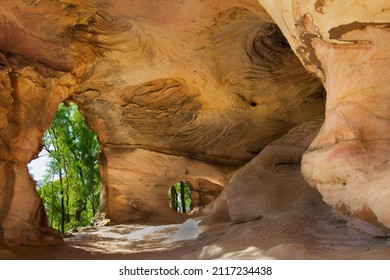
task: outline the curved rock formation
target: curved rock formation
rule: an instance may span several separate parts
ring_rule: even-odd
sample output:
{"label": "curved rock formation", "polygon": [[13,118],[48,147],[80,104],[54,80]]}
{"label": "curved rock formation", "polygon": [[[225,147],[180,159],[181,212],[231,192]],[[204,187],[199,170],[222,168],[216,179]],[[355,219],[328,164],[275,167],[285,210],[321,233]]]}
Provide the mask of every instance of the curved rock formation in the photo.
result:
{"label": "curved rock formation", "polygon": [[253,159],[245,166],[237,171],[233,176],[226,188],[228,197],[229,209],[229,213],[232,221],[241,222],[259,219],[265,216],[270,217],[277,215],[282,215],[288,213],[299,212],[313,201],[313,192],[308,191],[306,184],[302,176],[297,175],[299,169],[302,156],[313,139],[317,135],[319,128],[322,123],[322,119],[306,123],[292,129],[285,135],[271,143],[266,147]]}
{"label": "curved rock formation", "polygon": [[[180,2],[164,1],[158,4],[140,1],[94,1],[87,3],[83,1],[3,1],[0,48],[3,54],[3,80],[14,81],[6,83],[2,93],[6,98],[1,100],[3,118],[1,128],[3,177],[1,216],[2,238],[8,242],[32,244],[33,237],[22,236],[17,230],[39,235],[44,223],[38,225],[34,218],[41,207],[31,180],[13,181],[9,171],[16,165],[28,178],[26,165],[40,150],[40,140],[61,99],[77,103],[88,124],[97,133],[101,146],[100,167],[105,197],[101,209],[101,215],[117,223],[131,222],[160,223],[182,219],[169,208],[166,199],[167,188],[176,181],[203,178],[222,185],[227,174],[252,158],[270,142],[301,122],[321,114],[323,90],[319,82],[305,72],[277,27],[255,1],[210,1],[207,5],[196,1]],[[15,121],[8,112],[21,110],[19,119]],[[22,206],[22,199],[28,200],[31,207]],[[13,207],[25,213],[13,214]],[[19,194],[18,188],[29,190]]]}
{"label": "curved rock formation", "polygon": [[307,181],[318,189],[328,204],[344,212],[349,212],[356,216],[390,228],[390,216],[389,201],[390,188],[388,177],[389,163],[387,158],[388,148],[389,105],[390,53],[389,43],[390,39],[390,8],[384,0],[373,3],[366,1],[345,1],[341,3],[329,1],[260,1],[284,33],[295,52],[307,69],[319,77],[322,81],[327,92],[326,115],[324,125],[304,156],[302,163],[302,171]]}
{"label": "curved rock formation", "polygon": [[[61,241],[48,227],[43,207],[25,166],[41,151],[41,137],[49,125],[60,102],[76,102],[91,129],[97,134],[101,149],[99,160],[103,196],[99,215],[116,223],[134,223],[157,224],[181,221],[186,218],[169,208],[166,192],[173,183],[183,180],[195,181],[206,180],[226,188],[210,209],[212,217],[242,222],[289,211],[305,211],[307,205],[297,205],[293,201],[310,201],[314,191],[307,191],[304,179],[297,173],[303,152],[302,171],[305,179],[319,190],[327,203],[340,210],[390,228],[387,177],[387,94],[389,90],[389,9],[382,0],[374,4],[367,1],[337,3],[326,1],[276,1],[261,0],[161,1],[63,0],[49,1],[3,0],[0,7],[0,240],[9,244],[54,244]],[[317,135],[317,127],[325,111],[325,122]],[[291,193],[291,201],[282,200],[281,194]],[[325,109],[323,84],[327,92]]]}
{"label": "curved rock formation", "polygon": [[[47,225],[46,215],[41,201],[35,189],[35,182],[31,179],[26,166],[41,149],[42,135],[49,126],[58,105],[73,89],[75,84],[71,75],[54,72],[39,65],[37,67],[23,66],[21,60],[21,65],[2,67],[1,72],[2,76],[0,110],[1,119],[0,132],[0,216],[0,236],[10,244],[17,244],[21,242],[29,244],[38,244],[57,243],[61,241]],[[3,57],[3,64],[16,62]]]}

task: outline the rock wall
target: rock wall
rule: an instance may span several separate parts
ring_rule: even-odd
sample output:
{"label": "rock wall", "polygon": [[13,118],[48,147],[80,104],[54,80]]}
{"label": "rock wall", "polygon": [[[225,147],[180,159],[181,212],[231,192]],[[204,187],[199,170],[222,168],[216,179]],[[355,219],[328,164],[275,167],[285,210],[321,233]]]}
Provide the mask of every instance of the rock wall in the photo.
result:
{"label": "rock wall", "polygon": [[259,154],[246,165],[235,173],[226,187],[227,197],[229,207],[228,210],[232,221],[237,222],[244,222],[259,219],[265,217],[272,217],[300,212],[313,201],[313,192],[309,191],[303,177],[296,171],[300,169],[300,164],[303,154],[314,138],[317,134],[323,120],[321,119],[305,123],[290,130],[287,134],[276,140],[263,149]]}
{"label": "rock wall", "polygon": [[[227,187],[213,204],[214,215],[239,221],[247,221],[284,208],[275,189],[286,183],[285,193],[295,184],[306,184],[300,177],[292,185],[280,164],[291,163],[291,168],[298,168],[302,153],[309,147],[302,160],[302,172],[306,180],[318,189],[328,204],[362,218],[389,227],[386,145],[387,100],[389,73],[389,10],[384,1],[346,1],[342,4],[326,1],[289,1],[245,0],[177,1],[43,0],[39,1],[3,0],[0,8],[0,239],[10,244],[52,244],[60,241],[47,225],[43,208],[25,166],[40,152],[42,135],[48,127],[58,105],[62,101],[77,103],[88,124],[97,135],[101,148],[99,159],[103,198],[100,215],[116,223],[169,223],[183,220],[183,216],[170,210],[167,198],[168,187],[178,181],[204,179]],[[291,128],[322,117],[326,109],[325,122],[316,138],[309,144],[315,133],[314,127],[301,126],[283,137]],[[262,200],[262,191],[274,196],[275,203],[258,205]],[[323,84],[327,92],[325,109]],[[305,196],[298,187],[295,195]],[[253,159],[251,163],[237,170]]]}
{"label": "rock wall", "polygon": [[204,179],[198,179],[194,181],[187,181],[190,185],[191,197],[191,202],[190,209],[193,209],[192,213],[196,213],[212,203],[216,198],[218,198],[221,193],[225,189],[222,183],[216,184]]}
{"label": "rock wall", "polygon": [[185,220],[186,216],[173,211],[169,206],[168,193],[170,186],[179,181],[203,178],[219,184],[223,184],[225,175],[233,168],[209,164],[199,161],[180,156],[168,155],[143,149],[134,149],[115,147],[105,147],[101,155],[103,184],[106,189],[106,209],[103,210],[111,221],[115,223],[138,223],[155,224],[180,222]]}
{"label": "rock wall", "polygon": [[275,1],[259,0],[273,18],[289,41],[294,51],[308,70],[321,79],[327,92],[325,121],[318,135],[311,144],[302,161],[302,172],[307,181],[321,193],[327,203],[343,212],[347,212],[376,224],[380,224],[390,228],[389,189],[388,177],[389,163],[387,158],[389,143],[388,138],[389,119],[390,65],[389,61],[390,57],[390,7],[386,1],[346,1],[342,3],[331,1]]}
{"label": "rock wall", "polygon": [[[169,13],[177,15],[174,20],[161,20],[166,8],[141,4],[135,8],[116,4],[110,10],[93,14],[83,23],[76,26],[73,33],[79,42],[87,42],[93,48],[103,51],[105,57],[86,70],[85,81],[70,99],[78,104],[91,126],[97,133],[102,146],[101,169],[108,202],[107,214],[113,222],[149,222],[153,220],[172,221],[172,214],[166,202],[166,188],[178,180],[209,178],[220,183],[224,181],[223,176],[214,177],[214,168],[230,170],[237,168],[251,159],[270,142],[304,120],[323,113],[323,89],[318,81],[306,72],[294,55],[277,26],[264,20],[261,6],[252,1],[238,5],[224,1],[215,1],[205,5],[196,1],[189,1],[178,5],[169,4]],[[129,160],[141,166],[151,164],[149,174],[161,174],[159,178],[139,172],[130,171],[126,162],[115,168],[125,171],[127,175],[110,171],[109,164],[115,160],[111,155],[114,148]],[[131,210],[122,207],[134,199],[153,213],[161,213],[161,218],[137,209],[134,216]],[[160,198],[165,198],[163,202],[153,202],[153,208],[147,194],[146,187],[161,189]],[[191,172],[192,164],[203,165],[205,170],[197,177]],[[140,155],[157,154],[161,163],[154,163]],[[173,156],[186,158],[185,164],[179,170],[180,163]],[[139,13],[147,11],[145,18],[132,16],[135,11]],[[118,34],[111,34],[112,24],[118,25]],[[109,45],[105,42],[114,36],[117,44]],[[118,9],[130,11],[128,15],[119,14]],[[91,34],[100,34],[90,41]],[[120,203],[119,196],[126,199]],[[135,152],[141,156],[135,158]],[[200,11],[194,15],[193,10]]]}
{"label": "rock wall", "polygon": [[[23,66],[22,62],[17,66],[1,67],[0,134],[0,237],[10,245],[24,243],[37,245],[58,243],[62,240],[47,225],[46,215],[41,201],[35,189],[35,182],[31,179],[27,169],[27,164],[38,154],[42,147],[42,135],[49,126],[58,105],[74,87],[75,83],[69,74],[61,74],[52,71],[48,71],[43,67],[39,68],[39,64],[35,67]],[[11,63],[4,58],[3,63]]]}

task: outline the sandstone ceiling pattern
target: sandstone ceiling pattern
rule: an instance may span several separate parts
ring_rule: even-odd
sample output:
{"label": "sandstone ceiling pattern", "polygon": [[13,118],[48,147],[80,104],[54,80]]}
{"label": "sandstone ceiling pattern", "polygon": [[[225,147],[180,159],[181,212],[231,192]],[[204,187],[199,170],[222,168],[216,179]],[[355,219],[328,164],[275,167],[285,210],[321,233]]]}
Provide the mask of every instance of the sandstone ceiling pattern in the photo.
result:
{"label": "sandstone ceiling pattern", "polygon": [[[320,192],[327,204],[390,229],[387,141],[389,76],[389,37],[390,7],[383,1],[345,1],[343,5],[332,1],[198,0],[177,1],[161,0],[142,1],[78,0],[4,0],[0,5],[0,239],[9,244],[54,244],[62,241],[47,225],[44,210],[26,166],[40,151],[42,137],[61,102],[75,102],[91,128],[97,135],[101,148],[99,163],[103,194],[99,216],[117,223],[167,223],[185,219],[170,209],[166,196],[170,185],[180,180],[206,180],[226,188],[213,208],[224,207],[233,221],[244,221],[258,218],[281,206],[272,189],[289,183],[288,172],[279,169],[281,165],[299,166],[303,152],[302,173],[307,181]],[[269,196],[275,195],[269,202],[262,195],[262,189]],[[296,183],[305,184],[302,177]],[[325,114],[325,121],[318,133]]]}

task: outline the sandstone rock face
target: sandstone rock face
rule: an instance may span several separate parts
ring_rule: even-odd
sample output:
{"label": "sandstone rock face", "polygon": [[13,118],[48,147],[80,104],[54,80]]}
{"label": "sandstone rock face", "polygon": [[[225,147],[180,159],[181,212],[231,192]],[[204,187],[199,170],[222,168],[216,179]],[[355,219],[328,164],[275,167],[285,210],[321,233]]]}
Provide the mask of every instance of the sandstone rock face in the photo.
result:
{"label": "sandstone rock face", "polygon": [[[97,133],[101,148],[99,160],[102,188],[100,216],[116,223],[141,223],[158,224],[182,221],[186,218],[170,209],[167,194],[168,188],[177,181],[197,182],[195,190],[204,201],[208,192],[226,187],[210,207],[210,221],[230,219],[237,222],[307,212],[317,193],[308,191],[304,179],[318,190],[328,204],[341,211],[390,228],[388,138],[390,71],[390,8],[385,1],[299,1],[242,0],[180,1],[43,0],[39,1],[5,0],[0,5],[0,241],[10,245],[27,244],[56,244],[62,241],[47,225],[46,216],[26,166],[40,151],[42,137],[61,101],[77,103],[88,124]],[[324,92],[320,80],[328,93],[324,107]],[[324,112],[325,106],[325,121],[318,131]]]}
{"label": "sandstone rock face", "polygon": [[184,214],[180,214],[172,210],[169,205],[168,196],[168,191],[171,185],[179,181],[191,179],[195,180],[199,178],[204,178],[217,184],[223,184],[225,174],[229,172],[232,168],[213,165],[182,157],[154,152],[143,149],[134,149],[113,147],[107,148],[101,153],[102,169],[102,179],[106,194],[106,209],[100,210],[106,212],[110,220],[116,223],[126,223],[137,222],[157,224],[164,223],[171,223],[182,221],[186,218]]}
{"label": "sandstone rock face", "polygon": [[211,203],[220,195],[224,188],[222,184],[216,184],[204,179],[198,179],[195,181],[189,181],[190,185],[191,197],[191,203],[190,208],[192,209],[196,207],[200,210],[207,206]]}
{"label": "sandstone rock face", "polygon": [[76,0],[44,1],[20,1],[3,1],[0,5],[0,44],[2,84],[0,106],[1,165],[0,216],[1,239],[11,243],[38,244],[55,242],[39,237],[47,232],[47,224],[43,217],[42,205],[34,189],[35,184],[28,176],[26,165],[41,149],[41,138],[61,100],[77,103],[88,124],[97,134],[102,147],[99,160],[102,183],[102,202],[100,216],[117,223],[137,222],[150,223],[165,223],[183,220],[183,216],[172,211],[167,200],[167,191],[170,185],[180,180],[206,180],[222,186],[230,173],[253,158],[261,149],[296,125],[323,113],[323,89],[319,81],[306,72],[292,51],[279,29],[257,1],[188,1],[184,2],[164,1],[80,1]]}
{"label": "sandstone rock face", "polygon": [[[39,1],[3,0],[0,7],[0,239],[11,244],[53,244],[59,240],[48,228],[41,202],[36,193],[34,181],[29,178],[26,165],[41,150],[41,136],[48,127],[58,105],[61,101],[77,103],[89,126],[96,132],[101,148],[99,159],[103,198],[100,215],[116,223],[168,223],[184,220],[183,216],[169,209],[167,190],[175,182],[183,180],[196,181],[205,180],[227,188],[213,204],[213,211],[225,219],[229,217],[236,221],[247,221],[266,215],[275,215],[275,210],[288,211],[300,206],[282,199],[280,193],[291,193],[294,197],[309,201],[312,193],[305,193],[303,178],[296,172],[303,153],[302,170],[305,179],[319,190],[327,203],[339,209],[390,228],[388,183],[387,138],[389,75],[389,10],[384,1],[346,1],[340,4],[333,1],[297,1],[239,0],[183,1],[43,0]],[[324,115],[324,93],[321,80],[327,92],[325,123],[312,143],[318,123],[313,121]]]}
{"label": "sandstone rock face", "polygon": [[389,164],[387,159],[388,149],[389,104],[390,52],[389,44],[390,38],[390,7],[387,1],[346,1],[342,3],[331,1],[260,1],[271,15],[291,44],[292,48],[309,71],[321,78],[327,91],[326,118],[319,134],[310,146],[302,161],[302,172],[308,182],[319,190],[327,203],[342,211],[349,212],[356,216],[390,227],[389,196],[390,187],[388,177]]}
{"label": "sandstone rock face", "polygon": [[305,123],[290,130],[287,134],[273,142],[265,148],[251,161],[245,166],[237,171],[233,176],[226,188],[228,198],[229,210],[229,214],[232,220],[236,222],[241,222],[259,219],[263,217],[273,217],[287,213],[290,214],[294,212],[304,212],[301,210],[313,200],[313,192],[308,191],[307,184],[299,173],[301,159],[303,154],[313,139],[317,134],[322,123],[321,119],[311,122]]}
{"label": "sandstone rock face", "polygon": [[[67,74],[60,74],[52,71],[48,71],[43,68],[18,65],[18,66],[1,69],[0,130],[0,225],[0,236],[9,244],[18,244],[22,243],[35,244],[57,243],[61,241],[47,225],[46,216],[42,203],[35,189],[35,182],[31,179],[27,169],[27,163],[41,150],[41,141],[44,131],[48,128],[58,106],[61,101],[72,89],[74,85],[73,79]],[[3,63],[10,63],[4,58]]]}

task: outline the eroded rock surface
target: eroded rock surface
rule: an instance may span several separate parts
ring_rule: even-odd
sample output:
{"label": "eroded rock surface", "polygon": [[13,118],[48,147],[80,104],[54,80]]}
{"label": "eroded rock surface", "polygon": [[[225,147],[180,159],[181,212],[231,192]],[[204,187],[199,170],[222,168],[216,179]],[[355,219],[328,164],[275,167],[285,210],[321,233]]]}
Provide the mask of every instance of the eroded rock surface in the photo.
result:
{"label": "eroded rock surface", "polygon": [[77,103],[88,124],[97,134],[101,146],[100,167],[105,197],[101,215],[117,223],[135,222],[162,223],[182,219],[170,209],[166,197],[168,187],[178,180],[202,178],[223,185],[227,174],[253,158],[262,148],[294,126],[323,112],[323,90],[320,82],[305,71],[277,26],[269,21],[269,17],[256,1],[210,1],[206,3],[195,1],[180,2],[168,1],[153,2],[141,1],[20,1],[1,2],[0,49],[2,53],[1,146],[2,183],[1,192],[1,218],[2,238],[10,242],[31,244],[30,232],[39,233],[46,223],[37,224],[35,212],[43,210],[34,188],[34,182],[28,179],[26,164],[39,153],[41,138],[60,102],[64,100]]}
{"label": "eroded rock surface", "polygon": [[[59,73],[44,69],[41,65],[34,67],[18,65],[0,68],[2,77],[1,83],[0,116],[1,114],[0,135],[0,235],[8,244],[16,244],[25,243],[37,245],[58,243],[62,240],[47,225],[46,215],[41,201],[35,189],[35,182],[31,178],[27,169],[28,162],[40,151],[42,135],[49,126],[57,107],[61,101],[72,89],[75,83],[69,74]],[[4,58],[2,63],[11,63]]]}
{"label": "eroded rock surface", "polygon": [[388,159],[389,143],[388,131],[389,126],[390,58],[390,7],[387,1],[377,1],[373,3],[366,1],[346,1],[342,3],[331,1],[260,1],[273,18],[289,41],[293,49],[307,69],[322,79],[327,94],[325,123],[302,159],[302,172],[307,181],[318,189],[328,204],[344,212],[349,212],[356,216],[390,228],[389,190],[389,163]]}
{"label": "eroded rock surface", "polygon": [[[115,223],[163,224],[182,221],[186,218],[170,209],[167,197],[168,188],[175,182],[185,180],[195,182],[205,180],[226,188],[210,207],[210,221],[229,220],[243,222],[264,217],[270,218],[292,212],[298,216],[309,209],[321,212],[323,207],[311,208],[310,201],[317,199],[315,190],[308,189],[305,180],[317,189],[328,204],[342,211],[390,229],[387,145],[389,74],[389,8],[384,1],[345,1],[341,4],[331,1],[293,1],[243,0],[179,1],[43,0],[39,1],[3,0],[0,7],[0,239],[8,244],[54,244],[61,241],[48,227],[43,208],[26,166],[41,150],[41,139],[61,101],[75,102],[91,128],[97,134],[101,149],[99,160],[103,194],[99,216]],[[318,128],[325,112],[325,121],[317,136]],[[327,92],[325,108],[323,84]],[[302,175],[299,170],[302,155]]]}
{"label": "eroded rock surface", "polygon": [[300,164],[302,155],[318,132],[319,128],[322,123],[322,119],[306,123],[290,130],[287,134],[273,142],[265,148],[249,163],[235,173],[226,187],[228,197],[229,209],[229,213],[232,221],[241,222],[259,219],[266,216],[269,217],[296,212],[304,212],[301,210],[314,201],[313,192],[308,191],[307,184],[302,176],[299,176]]}

